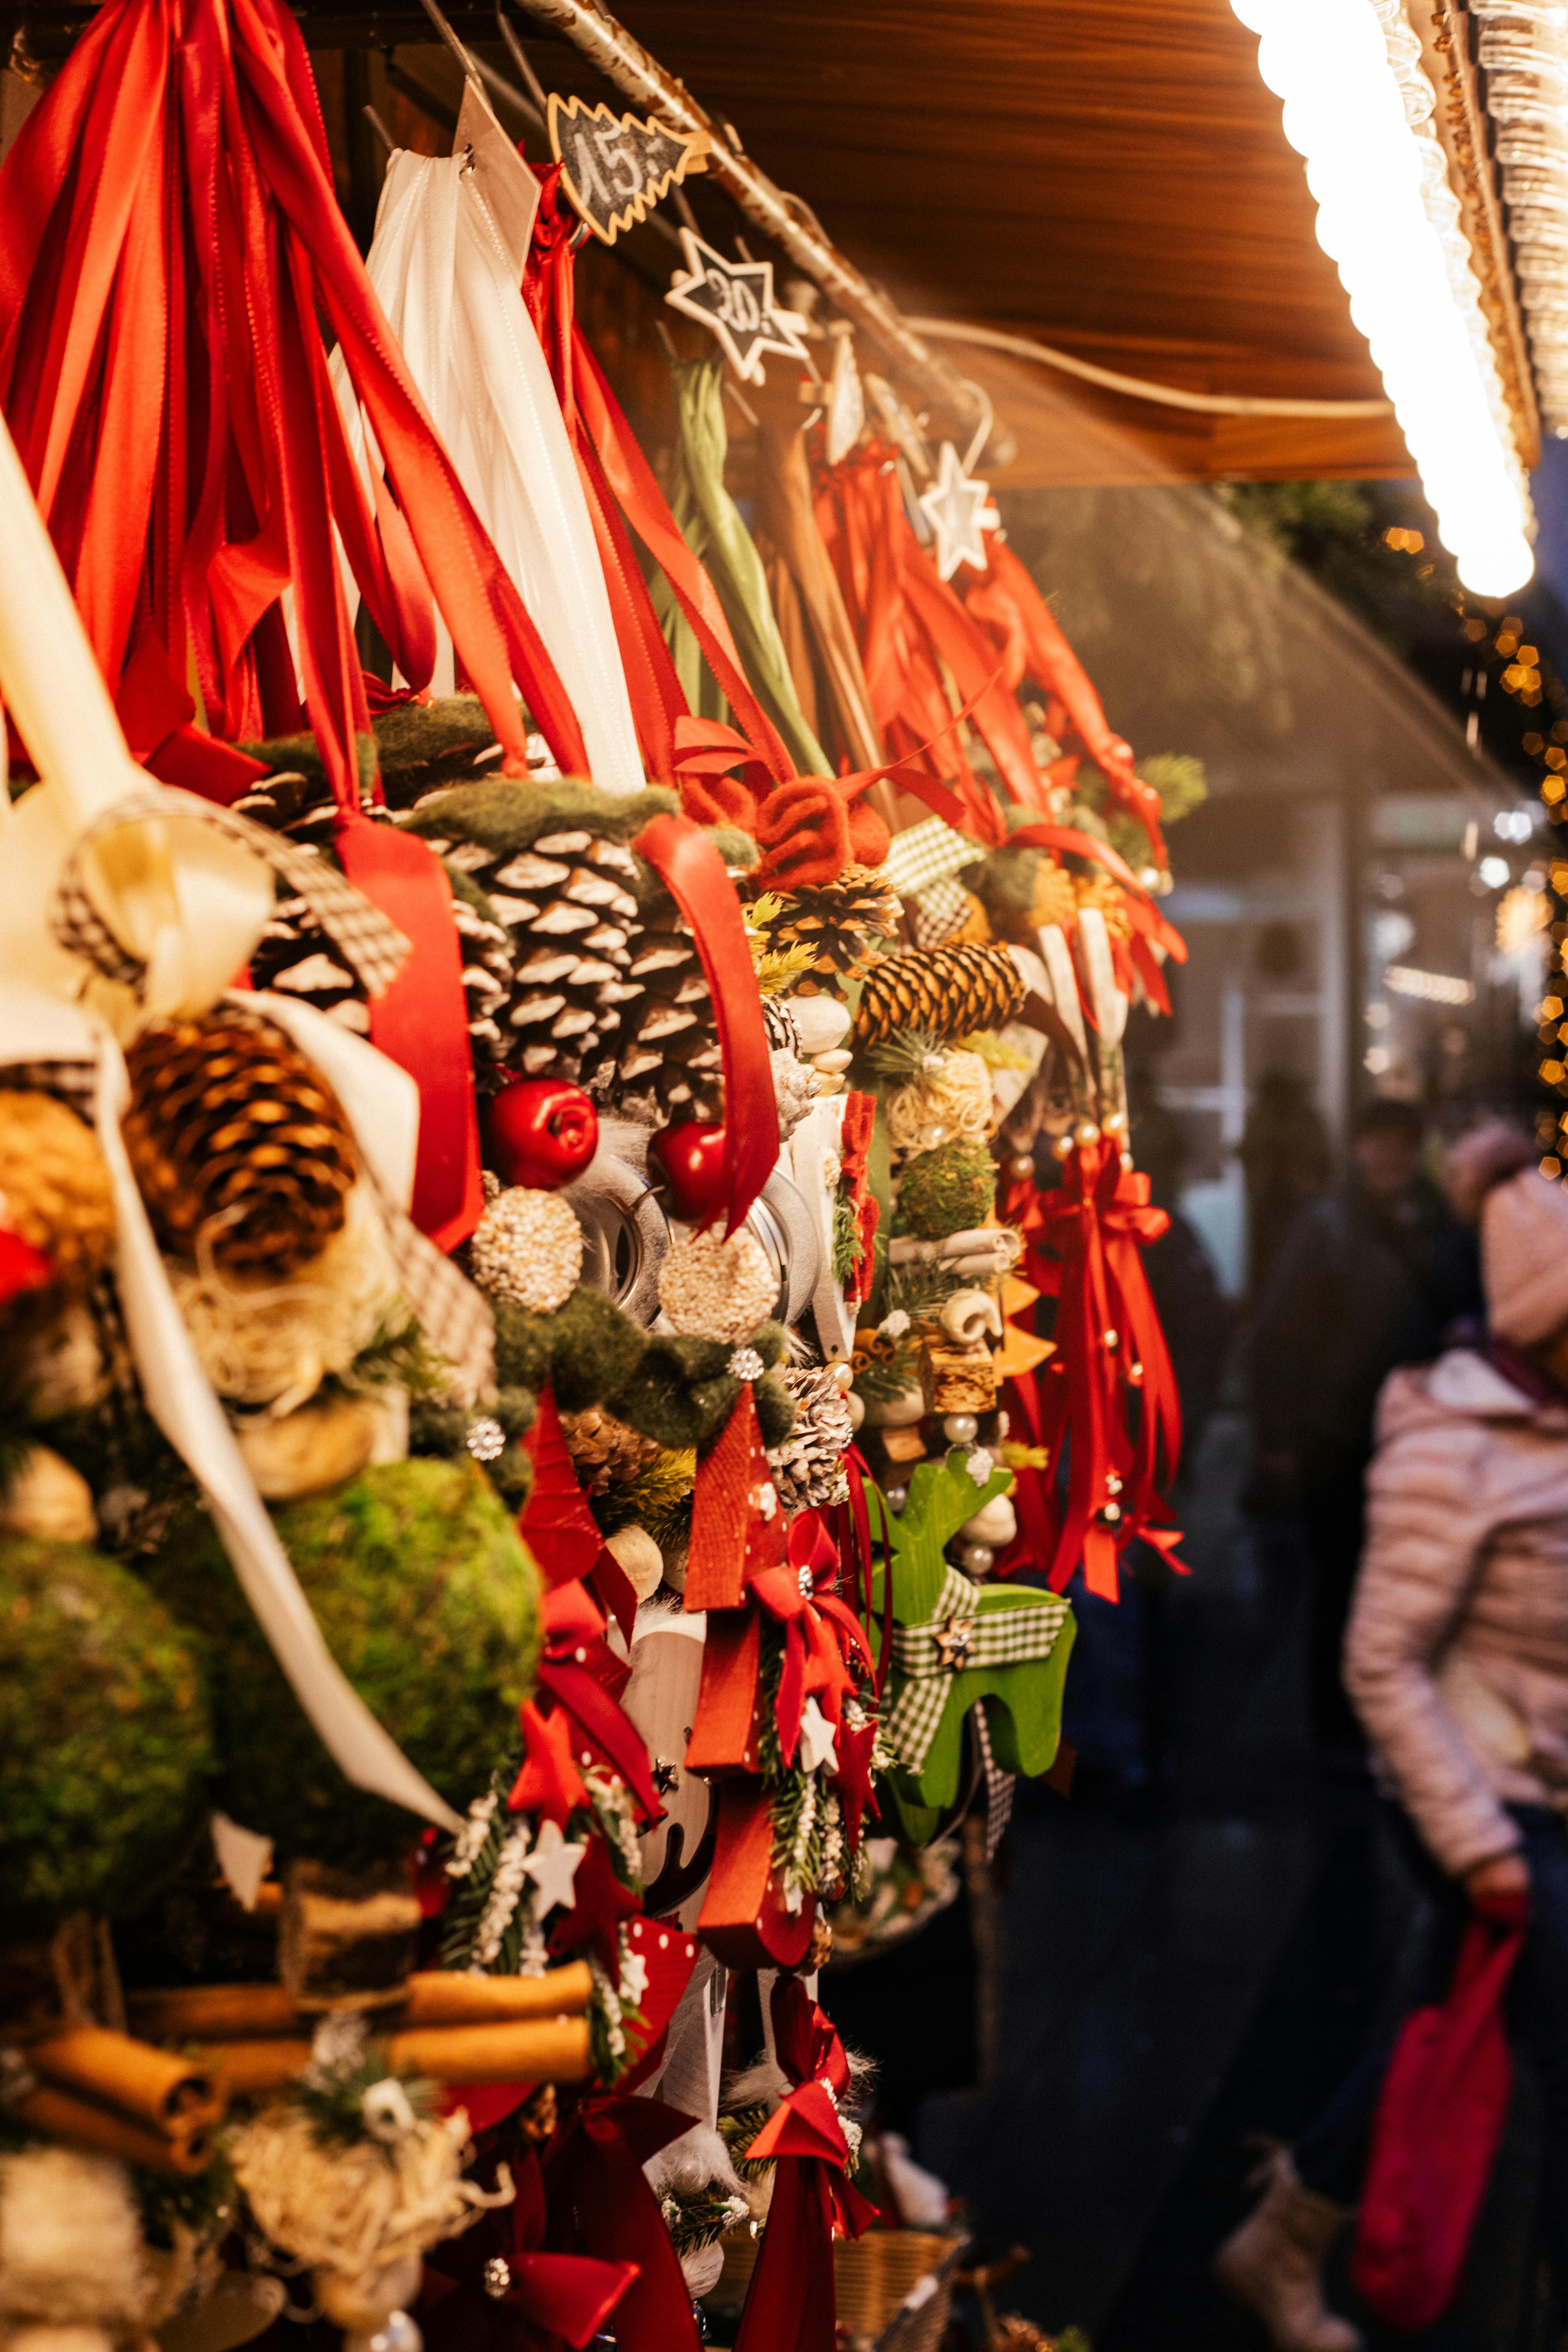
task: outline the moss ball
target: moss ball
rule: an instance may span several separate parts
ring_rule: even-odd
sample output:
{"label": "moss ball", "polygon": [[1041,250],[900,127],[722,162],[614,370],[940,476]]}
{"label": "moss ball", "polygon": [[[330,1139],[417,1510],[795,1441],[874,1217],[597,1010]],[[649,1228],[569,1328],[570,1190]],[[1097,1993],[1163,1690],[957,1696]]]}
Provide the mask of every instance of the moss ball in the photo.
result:
{"label": "moss ball", "polygon": [[908,1161],[901,1174],[898,1203],[900,1221],[905,1230],[923,1238],[935,1239],[982,1226],[993,1210],[995,1193],[995,1169],[988,1150],[977,1141],[956,1138]]}
{"label": "moss ball", "polygon": [[0,1903],[8,1929],[45,1932],[78,1909],[109,1914],[135,1906],[177,1864],[202,1817],[215,1762],[207,1694],[195,1643],[136,1576],[84,1545],[18,1538],[0,1542]]}
{"label": "moss ball", "polygon": [[[278,1531],[333,1655],[368,1706],[433,1787],[459,1810],[481,1789],[515,1729],[516,1708],[531,1688],[540,1643],[538,1570],[477,1463],[420,1459],[371,1467],[335,1490],[286,1505],[273,1514]],[[194,1509],[176,1521],[150,1574],[161,1594],[205,1636],[223,1782],[218,1802],[239,1822],[275,1839],[281,1858],[300,1854],[350,1867],[395,1856],[414,1844],[423,1825],[412,1813],[348,1785],[293,1696],[244,1597],[209,1518]]]}

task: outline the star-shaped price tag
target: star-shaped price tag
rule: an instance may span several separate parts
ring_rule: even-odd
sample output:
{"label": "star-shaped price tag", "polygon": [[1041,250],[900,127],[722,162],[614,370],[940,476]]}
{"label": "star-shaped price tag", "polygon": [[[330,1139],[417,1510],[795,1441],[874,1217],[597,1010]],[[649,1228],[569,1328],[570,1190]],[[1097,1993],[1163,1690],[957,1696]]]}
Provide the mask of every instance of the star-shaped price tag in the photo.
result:
{"label": "star-shaped price tag", "polygon": [[710,330],[743,380],[760,383],[765,381],[761,354],[769,351],[809,363],[809,352],[802,338],[805,321],[802,315],[775,304],[772,262],[731,262],[689,229],[682,228],[680,236],[687,264],[687,273],[677,272],[665,299],[669,305]]}
{"label": "star-shaped price tag", "polygon": [[986,482],[966,476],[952,443],[942,444],[937,478],[921,496],[917,503],[935,535],[937,568],[942,578],[947,581],[965,562],[983,572],[987,561],[984,532],[996,528],[999,520]]}

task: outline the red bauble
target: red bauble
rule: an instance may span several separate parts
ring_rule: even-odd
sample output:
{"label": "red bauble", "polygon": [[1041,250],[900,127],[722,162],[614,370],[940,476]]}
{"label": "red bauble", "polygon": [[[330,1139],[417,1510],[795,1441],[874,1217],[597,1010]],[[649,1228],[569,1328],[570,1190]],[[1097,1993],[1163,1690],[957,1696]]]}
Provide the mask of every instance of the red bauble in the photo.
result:
{"label": "red bauble", "polygon": [[490,1100],[484,1118],[489,1155],[503,1183],[537,1189],[554,1189],[575,1180],[590,1165],[598,1145],[598,1119],[595,1104],[582,1088],[562,1079],[515,1080]]}
{"label": "red bauble", "polygon": [[705,1223],[724,1205],[726,1131],[723,1126],[690,1121],[661,1130],[649,1140],[649,1155],[666,1177],[674,1207],[682,1219]]}

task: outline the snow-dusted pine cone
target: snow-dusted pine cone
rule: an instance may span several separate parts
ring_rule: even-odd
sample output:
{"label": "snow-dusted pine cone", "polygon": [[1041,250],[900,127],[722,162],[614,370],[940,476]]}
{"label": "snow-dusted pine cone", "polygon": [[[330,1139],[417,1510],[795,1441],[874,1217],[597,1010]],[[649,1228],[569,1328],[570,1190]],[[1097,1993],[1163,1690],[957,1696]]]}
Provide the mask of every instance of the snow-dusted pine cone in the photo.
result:
{"label": "snow-dusted pine cone", "polygon": [[844,1499],[847,1489],[842,1461],[853,1441],[854,1426],[845,1396],[833,1371],[821,1368],[785,1369],[780,1376],[796,1402],[796,1417],[787,1440],[766,1454],[781,1499],[788,1511],[831,1506]]}

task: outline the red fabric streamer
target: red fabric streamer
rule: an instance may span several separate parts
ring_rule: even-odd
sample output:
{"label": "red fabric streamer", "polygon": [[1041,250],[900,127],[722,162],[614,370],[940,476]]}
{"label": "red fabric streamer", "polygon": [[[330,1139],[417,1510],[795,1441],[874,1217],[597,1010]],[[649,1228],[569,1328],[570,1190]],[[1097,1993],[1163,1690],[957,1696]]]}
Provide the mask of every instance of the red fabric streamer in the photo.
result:
{"label": "red fabric streamer", "polygon": [[[1169,1229],[1167,1213],[1150,1205],[1148,1176],[1121,1168],[1119,1140],[1101,1137],[1076,1146],[1063,1166],[1061,1185],[1037,1198],[1041,1239],[1051,1255],[1037,1261],[1042,1287],[1057,1294],[1056,1353],[1040,1375],[1040,1437],[1057,1465],[1070,1435],[1068,1479],[1065,1496],[1052,1486],[1054,1539],[1047,1570],[1053,1590],[1064,1588],[1081,1559],[1089,1591],[1116,1600],[1118,1555],[1136,1538],[1171,1556],[1180,1538],[1160,1499],[1158,1485],[1174,1475],[1182,1444],[1180,1403],[1167,1349],[1149,1288],[1140,1250]],[[1135,1433],[1130,1428],[1131,1390],[1139,1393]]]}
{"label": "red fabric streamer", "polygon": [[837,1549],[818,1512],[805,1509],[791,1522],[785,1563],[749,1573],[746,1590],[785,1633],[784,1662],[775,1702],[775,1719],[784,1765],[794,1764],[805,1701],[814,1695],[837,1737],[843,1729],[843,1701],[854,1692],[855,1678],[848,1661],[858,1656],[868,1678],[874,1674],[870,1648],[858,1619],[835,1590],[840,1566]]}
{"label": "red fabric streamer", "polygon": [[563,1586],[593,1571],[605,1542],[584,1496],[563,1435],[552,1388],[547,1382],[541,1391],[535,1418],[523,1442],[533,1468],[533,1481],[519,1523],[519,1531],[539,1565],[548,1587]]}
{"label": "red fabric streamer", "polygon": [[633,1796],[647,1826],[662,1818],[663,1809],[652,1780],[646,1748],[639,1733],[617,1703],[629,1677],[629,1666],[614,1656],[605,1638],[605,1622],[603,1612],[581,1583],[574,1581],[549,1590],[542,1606],[546,1647],[536,1672],[537,1689],[549,1706],[552,1731],[559,1715],[569,1719],[582,1765],[600,1764],[620,1778]]}
{"label": "red fabric streamer", "polygon": [[832,2241],[836,2231],[855,2239],[877,2218],[877,2211],[846,2179],[849,2151],[839,2118],[839,2104],[849,2086],[849,2070],[839,2037],[820,2008],[809,2000],[797,1978],[779,1978],[773,1990],[772,2011],[778,2063],[794,2086],[751,2145],[750,2158],[776,2160],[775,2184],[764,2235],[736,2340],[736,2352],[831,2352],[837,2337]]}
{"label": "red fabric streamer", "polygon": [[1104,775],[1113,799],[1141,824],[1149,840],[1152,863],[1163,869],[1169,861],[1161,829],[1160,794],[1136,776],[1131,747],[1110,730],[1097,694],[1030,573],[1010,547],[992,533],[987,539],[988,563],[983,575],[970,575],[963,598],[968,613],[1006,660],[1006,685],[1012,692],[1031,677],[1065,715],[1051,729],[1058,740],[1073,734]]}
{"label": "red fabric streamer", "polygon": [[772,1173],[781,1149],[771,1058],[748,940],[739,901],[711,837],[688,818],[660,815],[646,827],[632,845],[657,871],[690,928],[709,985],[722,1057],[725,1103],[724,1195],[727,1236],[737,1231]]}
{"label": "red fabric streamer", "polygon": [[626,530],[626,524],[658,563],[756,760],[780,782],[794,775],[793,761],[749,684],[717,593],[689,548],[575,318],[573,236],[578,218],[560,199],[560,164],[545,173],[522,290],[551,370],[575,454],[605,575],[640,747],[651,775],[676,780],[679,723],[689,713]]}
{"label": "red fabric streamer", "polygon": [[[375,769],[369,709],[340,572],[340,547],[399,667],[417,688],[428,680],[435,646],[433,593],[514,775],[528,772],[518,688],[563,769],[584,770],[582,732],[553,667],[435,433],[337,205],[319,105],[300,27],[281,0],[106,0],[16,141],[0,174],[0,400],[132,748],[178,782],[231,801],[255,771],[224,744],[313,727],[336,802],[344,868],[413,940],[405,974],[371,1010],[371,1039],[412,1072],[422,1093],[416,1220],[446,1248],[471,1231],[481,1209],[459,966],[445,880],[425,845],[371,828],[362,810],[363,768]],[[336,339],[386,470],[367,492],[330,377],[322,321]],[[196,679],[211,738],[194,730],[187,673]],[[284,592],[292,591],[294,644],[284,619]]]}

